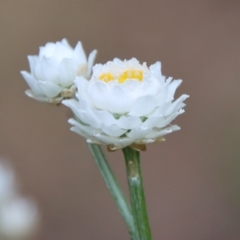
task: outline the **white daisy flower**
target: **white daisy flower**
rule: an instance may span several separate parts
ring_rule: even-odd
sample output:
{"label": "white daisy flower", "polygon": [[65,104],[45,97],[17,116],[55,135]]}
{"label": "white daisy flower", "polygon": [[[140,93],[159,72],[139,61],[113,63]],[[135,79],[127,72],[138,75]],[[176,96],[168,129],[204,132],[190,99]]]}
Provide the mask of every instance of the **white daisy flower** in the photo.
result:
{"label": "white daisy flower", "polygon": [[76,76],[82,76],[86,78],[90,77],[92,67],[97,51],[95,50],[91,52],[87,61],[81,42],[78,42],[74,50],[65,38],[61,42],[51,43],[47,43],[44,47],[40,47],[39,54],[38,56],[28,56],[28,59],[30,67],[30,73],[24,71],[20,71],[23,77],[26,81],[30,88],[30,89],[25,92],[28,96],[42,102],[47,102],[55,104],[59,103],[65,98],[70,98],[74,95],[75,91],[75,86],[72,84]]}
{"label": "white daisy flower", "polygon": [[157,141],[162,140],[165,135],[180,129],[179,126],[170,124],[176,117],[184,112],[183,107],[186,105],[182,102],[189,96],[185,94],[174,100],[174,95],[177,88],[183,80],[172,80],[172,78],[166,78],[161,73],[161,63],[157,62],[148,68],[146,63],[140,64],[137,59],[132,59],[123,61],[115,59],[104,64],[96,64],[93,68],[93,73],[90,81],[82,77],[77,77],[74,82],[77,88],[76,99],[63,100],[63,104],[71,108],[75,116],[75,119],[70,119],[69,123],[73,125],[71,130],[83,136],[90,143],[108,145],[108,150],[116,150],[129,146],[139,150],[144,148],[145,144]]}

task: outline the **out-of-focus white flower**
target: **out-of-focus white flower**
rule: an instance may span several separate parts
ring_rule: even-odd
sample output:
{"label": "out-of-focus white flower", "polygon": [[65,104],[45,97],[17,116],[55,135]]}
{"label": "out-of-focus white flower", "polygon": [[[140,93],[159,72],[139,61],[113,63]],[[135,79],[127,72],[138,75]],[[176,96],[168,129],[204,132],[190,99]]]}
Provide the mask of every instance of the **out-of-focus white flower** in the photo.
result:
{"label": "out-of-focus white flower", "polygon": [[40,47],[39,54],[38,56],[28,56],[28,59],[30,67],[30,73],[25,71],[21,71],[22,76],[26,81],[30,88],[30,89],[25,92],[28,96],[42,102],[46,102],[56,104],[61,102],[65,98],[70,98],[74,95],[75,91],[75,87],[73,86],[73,82],[76,76],[82,76],[88,78],[90,77],[92,67],[97,51],[95,50],[91,52],[87,60],[84,50],[83,50],[81,42],[78,42],[74,50],[65,38],[61,42],[51,43],[47,43],[44,47]]}
{"label": "out-of-focus white flower", "polygon": [[1,204],[1,203],[8,200],[11,196],[15,194],[16,188],[16,182],[14,173],[8,162],[4,161],[3,160],[0,164],[0,206]]}
{"label": "out-of-focus white flower", "polygon": [[19,198],[13,198],[13,199],[9,201],[4,203],[1,207],[0,212],[0,234],[4,237],[8,239],[18,240],[23,239],[25,239],[32,235],[35,231],[37,227],[38,223],[38,211],[35,202],[31,201],[27,199]]}
{"label": "out-of-focus white flower", "polygon": [[22,198],[18,192],[18,185],[15,176],[15,174],[9,162],[3,159],[0,159],[0,221],[0,239],[17,240],[21,240],[26,239],[32,235],[35,231],[37,227],[39,220],[39,213],[36,205],[34,201],[24,198]]}
{"label": "out-of-focus white flower", "polygon": [[76,118],[68,120],[73,126],[71,130],[85,137],[89,143],[108,145],[110,150],[114,150],[128,146],[132,147],[136,149],[141,149],[144,144],[162,140],[165,135],[180,129],[178,125],[170,125],[171,121],[184,112],[183,107],[186,105],[182,102],[189,96],[185,94],[174,101],[174,97],[175,91],[182,81],[180,80],[172,80],[172,78],[166,78],[161,73],[161,63],[157,62],[148,68],[146,63],[140,64],[135,58],[123,61],[116,59],[105,64],[96,64],[93,68],[93,73],[90,81],[82,77],[78,77],[75,81],[76,86],[78,90],[76,94],[77,99],[64,100],[63,104],[71,108]]}

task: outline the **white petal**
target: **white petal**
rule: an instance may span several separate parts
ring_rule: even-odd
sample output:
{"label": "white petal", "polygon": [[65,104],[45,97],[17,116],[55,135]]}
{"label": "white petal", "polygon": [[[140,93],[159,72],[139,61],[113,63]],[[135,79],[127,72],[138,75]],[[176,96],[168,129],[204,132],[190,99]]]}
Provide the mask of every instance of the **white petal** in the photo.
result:
{"label": "white petal", "polygon": [[162,117],[167,110],[171,105],[172,103],[169,101],[164,102],[160,103],[160,105],[148,116],[151,117],[153,116],[158,117]]}
{"label": "white petal", "polygon": [[98,119],[96,118],[95,117],[93,113],[93,112],[88,110],[88,111],[83,112],[83,118],[84,122],[85,122],[93,127],[98,129],[99,127],[100,129],[100,123]]}
{"label": "white petal", "polygon": [[184,94],[182,95],[176,100],[172,103],[165,113],[165,116],[167,116],[171,114],[175,111],[177,111],[185,105],[183,102],[185,100],[189,97],[188,95]]}
{"label": "white petal", "polygon": [[158,123],[154,125],[156,126],[155,127],[161,128],[165,127],[171,123],[177,116],[185,112],[184,111],[183,109],[182,109],[178,111],[173,113],[170,115],[166,117],[162,117]]}
{"label": "white petal", "polygon": [[161,137],[165,135],[173,132],[174,131],[180,130],[180,127],[176,125],[172,125],[172,126],[162,129],[158,131],[159,130],[154,130],[145,136],[145,138],[156,138],[154,139]]}
{"label": "white petal", "polygon": [[152,96],[148,95],[148,96],[139,97],[134,103],[132,109],[130,110],[129,115],[134,116],[140,117],[141,116],[145,116],[151,112],[155,108],[156,104],[155,98]]}
{"label": "white petal", "polygon": [[97,50],[94,50],[89,54],[88,61],[87,67],[88,65],[87,77],[90,77],[92,70],[93,65],[97,54]]}
{"label": "white petal", "polygon": [[55,48],[55,44],[53,43],[46,43],[45,46],[43,46],[39,47],[39,56],[40,60],[43,56],[52,56]]}
{"label": "white petal", "polygon": [[107,110],[112,111],[110,112],[122,114],[128,112],[131,107],[132,101],[130,96],[128,92],[123,89],[119,84],[114,84],[113,88],[112,86],[109,95],[109,101],[107,106]]}
{"label": "white petal", "polygon": [[146,81],[144,81],[141,87],[142,95],[143,96],[149,95],[153,96],[157,96],[160,92],[161,90],[161,86],[158,81],[157,81],[153,78],[151,79],[146,79]]}
{"label": "white petal", "polygon": [[107,111],[95,110],[93,110],[94,114],[98,120],[102,122],[106,124],[105,125],[109,126],[112,125],[116,125],[118,121],[114,118],[112,114]]}
{"label": "white petal", "polygon": [[42,71],[41,73],[42,69],[41,64],[42,59],[38,59],[38,61],[36,61],[35,66],[34,70],[33,68],[33,73],[32,73],[34,77],[38,80],[43,80],[42,75]]}
{"label": "white petal", "polygon": [[63,99],[62,104],[70,108],[75,116],[83,122],[83,111],[81,111],[81,109],[79,107],[79,102],[78,102],[74,99],[66,99],[68,100],[64,100]]}
{"label": "white petal", "polygon": [[130,92],[132,96],[133,95],[137,96],[139,95],[138,91],[140,83],[139,82],[139,81],[134,80],[130,79],[126,81],[121,84],[121,85],[125,90]]}
{"label": "white petal", "polygon": [[72,49],[72,48],[67,39],[63,38],[65,39],[62,39],[61,43],[66,47],[70,49]]}
{"label": "white petal", "polygon": [[113,61],[113,63],[119,64],[119,65],[123,63],[123,61],[118,58],[114,58]]}
{"label": "white petal", "polygon": [[53,49],[52,55],[46,55],[46,57],[52,58],[59,61],[59,63],[62,59],[67,58],[72,58],[73,56],[73,49],[70,45],[67,47],[60,42],[56,42],[54,46],[54,51]]}
{"label": "white petal", "polygon": [[94,114],[92,109],[90,107],[86,99],[80,98],[78,103],[77,101],[72,99],[66,100],[65,99],[62,103],[67,106],[70,107],[75,114],[82,122],[91,126],[95,128],[100,128],[100,123],[99,121]]}
{"label": "white petal", "polygon": [[162,75],[161,70],[161,62],[156,62],[156,63],[150,66],[149,68],[152,74],[160,83],[161,84],[163,84],[165,81],[165,76]]}
{"label": "white petal", "polygon": [[89,96],[93,104],[94,105],[99,109],[104,109],[108,110],[109,106],[108,108],[109,103],[109,99],[108,97],[110,93],[107,85],[103,82],[97,81],[99,82],[94,82],[93,84],[89,86],[88,91]]}
{"label": "white petal", "polygon": [[27,96],[32,98],[41,102],[48,102],[49,100],[46,96],[34,95],[34,92],[33,94],[32,90],[29,89],[25,91],[25,93]]}
{"label": "white petal", "polygon": [[135,143],[142,144],[147,144],[152,143],[156,141],[156,139],[153,139],[150,138],[146,139],[142,139],[135,141]]}
{"label": "white petal", "polygon": [[55,83],[58,84],[57,75],[58,77],[57,64],[57,63],[52,60],[45,57],[43,57],[40,63],[40,69],[41,73],[39,75],[39,80],[44,81],[50,81]]}
{"label": "white petal", "polygon": [[76,75],[77,75],[77,70],[79,66],[76,62],[70,59],[63,59],[60,64],[59,64],[57,68],[58,74],[59,83],[64,87],[69,87],[72,85]]}
{"label": "white petal", "polygon": [[87,63],[87,61],[85,53],[81,42],[78,42],[74,50],[73,54],[73,58],[76,59],[79,64],[79,65]]}
{"label": "white petal", "polygon": [[174,95],[176,90],[182,82],[182,80],[175,80],[171,82],[170,86],[169,86],[167,99],[169,100],[173,100]]}
{"label": "white petal", "polygon": [[38,81],[38,85],[42,92],[44,92],[44,96],[45,95],[49,98],[53,98],[60,94],[60,93],[62,90],[62,88],[61,87],[57,85],[52,82],[40,81]]}
{"label": "white petal", "polygon": [[76,96],[78,98],[83,98],[88,99],[87,88],[89,84],[89,81],[87,80],[83,77],[79,76],[80,77],[76,77],[74,81],[75,86],[77,87],[77,91]]}
{"label": "white petal", "polygon": [[106,145],[113,145],[119,148],[121,148],[131,145],[133,142],[133,140],[127,137],[123,138],[119,138],[111,137],[101,134],[96,134],[95,136],[98,140],[102,142]]}
{"label": "white petal", "polygon": [[95,128],[100,128],[100,123],[99,119],[95,116],[93,110],[90,105],[88,101],[86,100],[88,99],[83,98],[79,98],[79,106],[82,111],[83,115],[83,119],[82,120],[86,123],[94,127]]}
{"label": "white petal", "polygon": [[149,117],[142,125],[141,127],[143,128],[147,128],[147,129],[155,127],[157,124],[158,122],[159,124],[160,118],[158,117]]}
{"label": "white petal", "polygon": [[38,56],[28,56],[28,60],[30,68],[30,72],[33,73],[35,68],[35,66],[38,60]]}
{"label": "white petal", "polygon": [[136,128],[140,127],[140,126],[142,123],[141,119],[139,117],[125,116],[121,116],[117,121],[117,125],[122,128],[125,129],[129,129]]}
{"label": "white petal", "polygon": [[127,131],[120,128],[116,125],[107,125],[103,123],[101,126],[102,131],[108,135],[111,136],[115,137],[119,137],[125,133]]}
{"label": "white petal", "polygon": [[29,86],[35,95],[44,95],[44,91],[40,88],[39,87],[38,82],[32,75],[25,71],[21,71],[21,73],[23,77],[26,81]]}
{"label": "white petal", "polygon": [[125,134],[130,138],[135,140],[143,138],[151,131],[151,129],[136,128],[132,129],[129,133]]}
{"label": "white petal", "polygon": [[95,129],[91,127],[83,125],[78,122],[74,119],[69,119],[69,121],[68,122],[73,125],[75,125],[70,129],[73,131],[87,138],[94,139],[96,138],[94,137],[97,133],[98,134],[100,133]]}

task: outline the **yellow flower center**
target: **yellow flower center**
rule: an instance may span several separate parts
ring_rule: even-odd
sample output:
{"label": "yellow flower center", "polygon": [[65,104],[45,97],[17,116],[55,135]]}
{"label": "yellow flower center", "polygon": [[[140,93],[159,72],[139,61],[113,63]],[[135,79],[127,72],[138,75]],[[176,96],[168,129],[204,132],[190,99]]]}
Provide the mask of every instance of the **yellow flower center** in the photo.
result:
{"label": "yellow flower center", "polygon": [[123,72],[118,79],[118,82],[121,83],[125,82],[128,79],[134,79],[140,81],[142,81],[143,77],[143,72],[140,70],[127,70]]}
{"label": "yellow flower center", "polygon": [[108,82],[114,80],[114,76],[110,73],[104,73],[100,75],[99,78],[101,81]]}
{"label": "yellow flower center", "polygon": [[107,82],[117,79],[119,83],[123,83],[127,80],[130,79],[134,79],[139,81],[139,82],[143,80],[143,71],[141,70],[127,70],[123,72],[122,72],[119,77],[114,77],[113,74],[109,73],[104,73],[99,76],[99,80],[106,82]]}

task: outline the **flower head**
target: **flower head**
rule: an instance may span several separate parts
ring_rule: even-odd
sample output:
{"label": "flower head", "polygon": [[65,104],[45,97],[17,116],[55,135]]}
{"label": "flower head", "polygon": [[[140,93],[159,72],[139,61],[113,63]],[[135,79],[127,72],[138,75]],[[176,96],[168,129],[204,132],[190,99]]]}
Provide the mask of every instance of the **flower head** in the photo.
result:
{"label": "flower head", "polygon": [[44,47],[40,47],[39,54],[38,56],[28,56],[28,59],[30,67],[30,73],[25,71],[21,71],[22,76],[26,81],[30,88],[30,89],[25,92],[28,96],[42,102],[47,102],[56,104],[61,102],[65,98],[69,98],[73,96],[75,92],[75,88],[73,82],[76,76],[81,76],[89,78],[91,71],[92,66],[96,55],[96,50],[92,51],[89,56],[87,61],[84,51],[80,42],[79,41],[74,49],[71,47],[66,39],[64,39],[60,42],[52,43],[47,43]]}
{"label": "flower head", "polygon": [[15,173],[12,168],[9,162],[4,159],[0,158],[0,239],[7,239],[11,240],[20,239],[26,239],[33,234],[37,229],[38,224],[40,219],[39,216],[39,212],[36,203],[32,199],[26,198],[21,197],[18,191],[18,187],[19,187],[17,179],[15,177]]}
{"label": "flower head", "polygon": [[38,210],[36,205],[34,201],[27,199],[19,197],[15,197],[6,202],[1,206],[0,217],[0,235],[3,235],[4,239],[13,239],[11,240],[20,239],[26,239],[30,236],[35,233],[39,221]]}
{"label": "flower head", "polygon": [[93,73],[90,81],[82,77],[76,78],[75,83],[77,88],[76,99],[63,100],[63,104],[71,108],[76,118],[68,121],[74,126],[70,129],[86,138],[88,142],[98,144],[108,145],[111,151],[128,146],[134,147],[161,140],[167,134],[180,129],[177,125],[170,125],[171,121],[184,112],[183,107],[186,105],[182,102],[189,96],[184,94],[174,101],[174,97],[175,91],[182,81],[178,80],[172,81],[172,78],[166,78],[161,73],[161,63],[157,62],[148,68],[146,63],[140,64],[135,58],[123,61],[116,59],[105,64],[96,64],[93,68]]}

